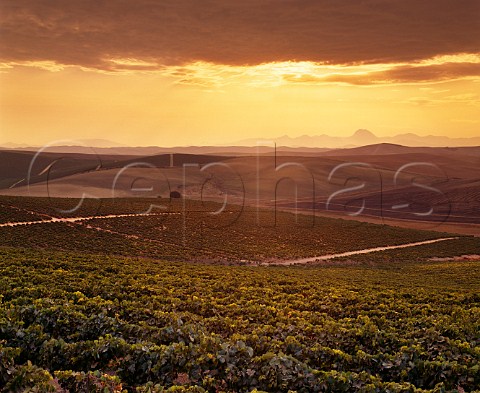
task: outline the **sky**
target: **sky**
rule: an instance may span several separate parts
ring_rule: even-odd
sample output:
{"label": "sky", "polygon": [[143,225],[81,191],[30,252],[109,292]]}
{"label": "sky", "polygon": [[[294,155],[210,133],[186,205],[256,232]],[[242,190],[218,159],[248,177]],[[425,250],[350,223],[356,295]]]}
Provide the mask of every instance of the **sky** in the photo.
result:
{"label": "sky", "polygon": [[382,136],[410,133],[466,137],[480,136],[480,1],[476,0],[204,0],[117,0],[107,1],[3,0],[0,4],[0,143],[43,144],[58,140],[105,139],[132,146],[157,145],[161,146],[230,144],[246,138],[268,139],[283,135],[291,136],[328,134],[334,136],[349,136],[362,127]]}

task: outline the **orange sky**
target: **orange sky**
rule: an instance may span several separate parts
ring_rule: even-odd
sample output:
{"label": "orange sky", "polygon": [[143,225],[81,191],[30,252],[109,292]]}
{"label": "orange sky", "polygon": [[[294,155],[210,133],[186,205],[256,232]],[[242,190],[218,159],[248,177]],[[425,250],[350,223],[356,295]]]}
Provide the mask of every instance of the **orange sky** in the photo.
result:
{"label": "orange sky", "polygon": [[480,60],[478,32],[480,16],[480,2],[466,0],[453,3],[446,1],[346,1],[339,4],[333,1],[239,2],[209,1],[202,7],[192,0],[168,1],[153,4],[146,0],[130,5],[120,2],[39,2],[25,0],[1,2],[0,16],[0,142],[42,144],[57,139],[106,139],[129,145],[152,145],[229,144],[247,138],[270,138],[286,134],[291,136],[325,134],[347,136],[359,128],[369,129],[380,137],[409,132],[457,137],[480,136]]}

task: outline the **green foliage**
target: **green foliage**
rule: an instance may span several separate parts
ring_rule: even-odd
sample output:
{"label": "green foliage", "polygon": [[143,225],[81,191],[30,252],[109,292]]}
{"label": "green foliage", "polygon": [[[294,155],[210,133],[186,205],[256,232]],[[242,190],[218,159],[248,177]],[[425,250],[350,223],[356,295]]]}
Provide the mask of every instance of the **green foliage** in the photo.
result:
{"label": "green foliage", "polygon": [[[160,215],[109,219],[93,218],[79,223],[49,223],[0,228],[0,392],[150,392],[258,392],[469,392],[480,386],[480,266],[478,261],[429,261],[430,256],[445,257],[479,253],[479,238],[465,237],[443,243],[357,256],[328,266],[278,267],[240,266],[249,262],[306,257],[357,249],[431,239],[442,234],[323,218],[319,218],[313,226],[311,217],[231,207],[213,218],[208,212],[219,209],[216,203],[137,199],[88,200],[72,216],[92,216],[144,212],[151,203],[167,205]],[[0,197],[0,222],[41,220],[62,216],[55,208],[69,210],[77,201],[62,199]],[[236,266],[171,262],[177,260],[230,263]],[[8,248],[20,244],[26,248]]]}
{"label": "green foliage", "polygon": [[[445,234],[344,220],[312,216],[262,210],[229,204],[220,214],[211,215],[221,207],[218,203],[188,200],[146,199],[141,198],[119,199],[85,200],[79,209],[71,213],[59,213],[59,209],[68,210],[77,205],[77,200],[57,198],[36,198],[0,197],[0,205],[5,207],[4,213],[0,213],[0,221],[22,221],[47,220],[51,217],[90,217],[90,219],[76,222],[56,222],[0,228],[0,245],[76,251],[83,253],[148,257],[170,260],[229,263],[241,264],[316,256],[381,246],[395,245],[443,237]],[[479,239],[462,238],[462,240],[445,242],[455,245],[457,251],[480,247]],[[102,219],[104,215],[146,212],[151,205],[166,207],[151,210],[158,215],[147,216],[143,215]],[[425,256],[412,254],[407,254],[414,258]],[[434,252],[429,256],[439,256]]]}
{"label": "green foliage", "polygon": [[119,378],[113,375],[106,374],[99,371],[88,372],[56,371],[55,375],[62,386],[72,392],[99,393],[120,393],[124,392]]}
{"label": "green foliage", "polygon": [[142,386],[136,388],[136,393],[205,393],[206,391],[202,388],[198,386],[192,386],[188,387],[180,386],[173,386],[169,388],[165,388],[157,384],[152,384],[154,383],[150,382]]}
{"label": "green foliage", "polygon": [[15,372],[14,364],[15,366],[15,359],[20,353],[20,348],[3,347],[0,342],[0,386],[4,385],[11,379],[11,375]]}
{"label": "green foliage", "polygon": [[272,267],[223,266],[83,255],[79,254],[4,248],[0,250],[0,386],[7,386],[3,391],[51,391],[57,386],[72,391],[111,392],[250,392],[254,391],[281,392],[422,392],[473,391],[480,383],[480,298],[479,294],[480,266],[476,261],[396,263],[370,266]]}
{"label": "green foliage", "polygon": [[9,368],[7,374],[9,374],[3,390],[4,392],[19,393],[49,393],[56,391],[51,374],[47,371],[34,365],[28,360],[27,363],[16,367]]}

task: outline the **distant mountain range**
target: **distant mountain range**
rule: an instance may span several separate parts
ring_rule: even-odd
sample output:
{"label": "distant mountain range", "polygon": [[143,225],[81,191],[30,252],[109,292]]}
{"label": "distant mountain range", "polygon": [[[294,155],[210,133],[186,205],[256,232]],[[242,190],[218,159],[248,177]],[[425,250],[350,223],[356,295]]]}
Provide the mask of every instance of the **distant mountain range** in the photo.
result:
{"label": "distant mountain range", "polygon": [[[47,151],[51,153],[61,153],[134,155],[152,155],[170,153],[199,154],[223,154],[227,155],[236,154],[240,155],[262,153],[268,153],[272,151],[273,143],[277,144],[277,152],[285,154],[302,152],[311,154],[333,149],[345,149],[371,145],[391,144],[412,147],[447,147],[480,146],[480,137],[462,138],[452,138],[444,136],[421,136],[411,133],[401,134],[390,137],[378,137],[370,131],[365,129],[359,129],[352,135],[348,137],[340,137],[323,134],[314,136],[306,135],[295,137],[284,136],[269,139],[257,138],[245,139],[229,145],[205,146],[183,146],[171,147],[149,146],[128,146],[104,139],[87,139],[67,141],[61,141],[49,147]],[[0,148],[25,151],[37,151],[41,146],[12,143],[0,144]]]}
{"label": "distant mountain range", "polygon": [[[406,146],[421,147],[425,146],[434,147],[480,146],[480,137],[464,138],[452,138],[444,136],[435,136],[431,135],[425,136],[421,136],[411,133],[401,134],[390,137],[378,137],[370,131],[365,129],[358,129],[352,136],[346,137],[342,137],[332,136],[324,134],[315,136],[305,135],[293,138],[286,135],[276,138],[270,139],[279,146],[300,147],[342,148],[348,148],[383,143],[388,143]],[[235,143],[236,145],[249,146],[256,145],[262,139],[250,138]]]}
{"label": "distant mountain range", "polygon": [[[67,140],[62,140],[57,142],[53,142],[53,146],[78,146],[107,148],[118,147],[126,147],[128,146],[119,143],[108,140],[102,139],[76,139],[71,141]],[[22,149],[37,148],[41,146],[30,145],[23,143],[15,143],[9,142],[7,143],[0,144],[0,147],[11,149]]]}
{"label": "distant mountain range", "polygon": [[[87,154],[100,154],[126,156],[151,156],[161,154],[168,154],[172,153],[179,154],[191,154],[224,155],[230,156],[235,155],[242,156],[240,155],[273,154],[274,150],[271,145],[259,146],[190,146],[168,147],[151,146],[129,147],[98,147],[93,144],[89,145],[86,144],[82,145],[60,145],[50,146],[43,152],[48,153]],[[314,154],[332,150],[327,148],[293,147],[277,147],[277,154],[285,155],[306,154]],[[0,146],[0,150],[10,151],[27,152],[38,151],[41,147],[29,146],[12,146],[12,144],[5,144]]]}

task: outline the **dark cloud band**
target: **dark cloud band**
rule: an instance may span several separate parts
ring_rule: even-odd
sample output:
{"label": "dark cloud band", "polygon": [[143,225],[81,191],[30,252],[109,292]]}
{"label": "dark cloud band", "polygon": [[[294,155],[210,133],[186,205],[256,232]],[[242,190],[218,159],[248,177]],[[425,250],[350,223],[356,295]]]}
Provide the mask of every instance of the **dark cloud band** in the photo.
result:
{"label": "dark cloud band", "polygon": [[112,69],[108,59],[121,58],[145,59],[161,65],[180,65],[195,61],[202,61],[231,65],[249,65],[278,61],[310,61],[336,64],[406,62],[454,53],[475,53],[479,52],[480,4],[479,0],[346,0],[342,1],[332,0],[250,0],[236,1],[214,0],[200,1],[196,0],[78,1],[3,0],[0,7],[0,55],[3,61],[34,61],[47,60],[69,65],[76,65],[101,69]]}

